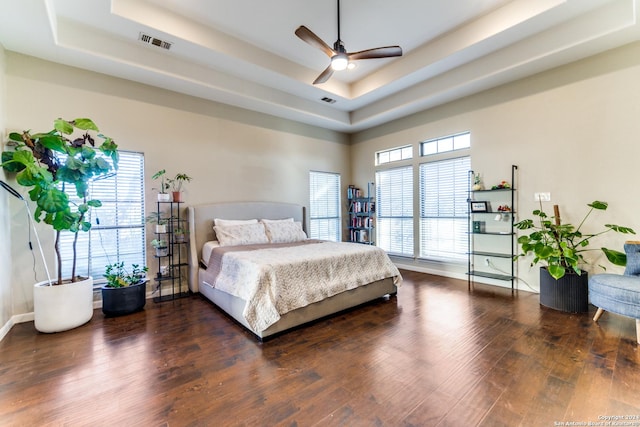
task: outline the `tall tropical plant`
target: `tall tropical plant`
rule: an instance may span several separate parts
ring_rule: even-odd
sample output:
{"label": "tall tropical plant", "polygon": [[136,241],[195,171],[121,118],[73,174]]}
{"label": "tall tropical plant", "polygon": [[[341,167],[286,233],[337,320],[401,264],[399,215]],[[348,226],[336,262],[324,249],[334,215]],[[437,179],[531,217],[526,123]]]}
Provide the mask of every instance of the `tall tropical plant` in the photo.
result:
{"label": "tall tropical plant", "polygon": [[593,239],[605,233],[613,231],[623,234],[635,234],[634,230],[628,227],[611,224],[605,224],[603,230],[593,233],[583,233],[581,230],[587,219],[594,210],[605,210],[609,207],[607,202],[595,201],[587,205],[590,208],[577,227],[571,224],[561,222],[558,206],[554,205],[554,216],[549,216],[540,208],[533,211],[533,215],[537,217],[535,221],[531,219],[526,219],[516,223],[515,227],[521,230],[533,230],[531,234],[521,236],[517,239],[523,252],[515,257],[519,258],[530,254],[534,256],[531,265],[541,263],[546,266],[550,275],[556,279],[560,279],[568,272],[573,272],[579,275],[583,272],[581,265],[588,264],[582,254],[588,251],[601,250],[612,264],[622,266],[626,265],[626,254],[622,252],[603,247],[599,248],[587,248]]}
{"label": "tall tropical plant", "polygon": [[[62,230],[74,233],[72,248],[72,264],[70,281],[74,282],[79,279],[76,274],[78,232],[90,230],[91,224],[87,219],[89,211],[102,205],[100,200],[90,198],[89,189],[91,181],[106,176],[113,169],[117,169],[118,159],[117,145],[111,138],[99,133],[99,129],[91,119],[79,118],[71,121],[60,119],[54,120],[54,129],[45,133],[33,133],[29,130],[18,133],[10,133],[8,145],[13,149],[3,152],[1,165],[6,171],[16,173],[16,182],[29,189],[29,198],[37,204],[33,216],[35,221],[49,224],[56,231],[55,248],[58,271],[57,284],[62,284],[62,261],[60,249],[60,237]],[[68,185],[73,186],[80,202],[76,203],[69,198],[65,190]],[[94,138],[101,140],[98,146]]]}

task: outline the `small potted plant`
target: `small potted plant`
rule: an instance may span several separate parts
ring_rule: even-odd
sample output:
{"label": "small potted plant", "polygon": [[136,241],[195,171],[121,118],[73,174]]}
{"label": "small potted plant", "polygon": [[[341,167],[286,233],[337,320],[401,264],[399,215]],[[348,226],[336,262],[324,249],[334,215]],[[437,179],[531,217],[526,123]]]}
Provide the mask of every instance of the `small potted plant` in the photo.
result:
{"label": "small potted plant", "polygon": [[183,243],[187,241],[187,236],[188,232],[185,228],[177,227],[174,231],[174,238],[176,243]]}
{"label": "small potted plant", "polygon": [[171,186],[170,181],[166,176],[166,170],[162,169],[154,174],[151,178],[155,180],[159,180],[160,184],[159,188],[153,188],[158,191],[157,198],[158,202],[171,202],[171,195],[166,191],[169,190]]}
{"label": "small potted plant", "polygon": [[168,219],[162,218],[160,213],[154,212],[145,218],[146,223],[155,224],[155,233],[160,234],[167,233],[167,229]]}
{"label": "small potted plant", "polygon": [[177,173],[174,178],[169,181],[172,189],[172,196],[174,202],[183,202],[182,192],[182,188],[185,182],[189,182],[193,179],[191,177],[183,173]]}
{"label": "small potted plant", "polygon": [[141,267],[136,264],[132,264],[130,272],[124,268],[124,262],[108,264],[104,276],[108,282],[101,288],[102,294],[102,311],[107,316],[118,316],[133,313],[143,309],[146,302],[146,274],[148,270],[147,266]]}
{"label": "small potted plant", "polygon": [[167,240],[163,239],[154,239],[151,241],[151,245],[155,248],[157,257],[164,257],[168,256],[169,252],[168,243],[167,245]]}
{"label": "small potted plant", "polygon": [[588,277],[582,266],[589,264],[582,254],[588,251],[602,251],[608,260],[615,265],[624,266],[626,262],[626,253],[606,248],[588,248],[591,240],[605,233],[612,231],[624,234],[636,234],[632,228],[606,223],[603,230],[591,233],[583,232],[582,227],[589,216],[595,210],[606,210],[608,206],[607,202],[595,201],[587,205],[590,209],[576,228],[573,224],[561,222],[558,206],[554,205],[554,216],[549,217],[541,208],[533,211],[536,220],[526,219],[516,223],[515,227],[521,230],[532,230],[531,234],[520,236],[518,242],[523,252],[515,258],[534,255],[530,265],[541,264],[540,275],[540,301],[542,305],[562,311],[573,312],[586,312],[588,308]]}

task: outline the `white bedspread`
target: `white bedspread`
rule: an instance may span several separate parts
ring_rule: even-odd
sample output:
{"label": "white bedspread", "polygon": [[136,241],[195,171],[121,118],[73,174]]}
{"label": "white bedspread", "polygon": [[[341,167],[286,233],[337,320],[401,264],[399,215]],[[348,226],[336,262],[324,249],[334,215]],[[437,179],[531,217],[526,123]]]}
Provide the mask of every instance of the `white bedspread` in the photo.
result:
{"label": "white bedspread", "polygon": [[352,243],[316,242],[301,246],[289,247],[278,247],[225,253],[222,257],[220,272],[212,286],[247,301],[244,311],[244,317],[254,330],[259,331],[265,330],[279,319],[282,314],[356,287],[386,278],[393,277],[397,287],[401,282],[400,273],[384,251],[378,247]]}

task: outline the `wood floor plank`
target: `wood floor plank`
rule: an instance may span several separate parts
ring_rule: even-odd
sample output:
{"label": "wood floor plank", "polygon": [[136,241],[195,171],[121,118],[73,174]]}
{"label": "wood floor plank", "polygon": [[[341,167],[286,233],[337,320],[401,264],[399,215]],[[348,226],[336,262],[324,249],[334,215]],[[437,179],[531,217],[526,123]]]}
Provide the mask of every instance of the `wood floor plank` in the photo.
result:
{"label": "wood floor plank", "polygon": [[396,297],[380,300],[317,322],[262,343],[199,295],[160,304],[149,302],[144,311],[123,317],[106,318],[98,310],[88,325],[60,334],[40,334],[28,323],[15,325],[0,344],[0,425],[7,426],[41,425],[92,426],[132,425],[151,426],[311,426],[322,425],[353,426],[550,426],[557,422],[596,422],[602,415],[640,414],[640,360],[633,319],[607,314],[596,324],[591,319],[595,310],[582,314],[567,314],[541,307],[536,294],[477,284],[469,292],[467,282],[403,270],[404,283]]}

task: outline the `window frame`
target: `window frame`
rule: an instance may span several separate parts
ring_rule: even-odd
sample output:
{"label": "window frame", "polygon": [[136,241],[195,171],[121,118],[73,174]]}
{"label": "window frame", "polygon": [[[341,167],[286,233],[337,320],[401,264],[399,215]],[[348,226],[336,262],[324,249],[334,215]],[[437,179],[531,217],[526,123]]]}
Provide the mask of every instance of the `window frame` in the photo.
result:
{"label": "window frame", "polygon": [[[89,211],[87,219],[92,225],[88,232],[78,232],[77,267],[76,274],[93,277],[95,290],[107,281],[103,277],[106,265],[118,262],[125,262],[125,267],[130,268],[131,264],[147,265],[146,256],[145,188],[144,153],[131,151],[119,150],[119,170],[105,178],[92,182],[90,187],[93,192],[108,191],[113,190],[113,198],[103,194],[93,195],[104,205]],[[60,243],[63,271],[63,276],[69,276],[71,272],[72,242],[75,234],[64,230],[60,236]],[[131,182],[120,183],[124,177],[124,169],[128,166],[126,162],[131,162]],[[65,189],[71,200],[79,201],[74,186],[67,185]],[[114,210],[110,214],[109,209]]]}
{"label": "window frame", "polygon": [[[408,165],[376,170],[375,174],[376,184],[376,244],[392,256],[415,258],[414,205],[414,165]],[[393,180],[395,171],[403,175],[401,184],[403,188],[400,205],[397,199],[393,198],[388,202],[384,193],[388,192],[389,197],[393,197],[393,194],[398,194],[398,190],[388,189],[382,181],[383,177]],[[399,232],[400,236],[400,244],[397,239],[394,244],[392,234],[396,234],[396,239]],[[401,215],[389,215],[395,212],[387,210],[393,210],[397,213],[399,208]],[[405,191],[404,186],[408,186],[409,195]],[[406,229],[411,229],[411,233],[406,233]],[[388,233],[384,230],[388,227]],[[388,241],[388,246],[384,243]],[[409,181],[408,185],[405,180]]]}
{"label": "window frame", "polygon": [[[309,173],[309,224],[307,233],[310,238],[314,238],[338,242],[342,241],[342,217],[341,188],[341,177],[340,173],[311,170]],[[324,206],[315,206],[318,201],[314,199],[314,194],[324,185],[332,185],[328,190],[327,199],[320,199]],[[316,182],[315,178],[323,177],[325,183]],[[322,228],[321,223],[324,223],[324,230],[316,230],[316,226]],[[333,200],[329,201],[330,196]]]}

